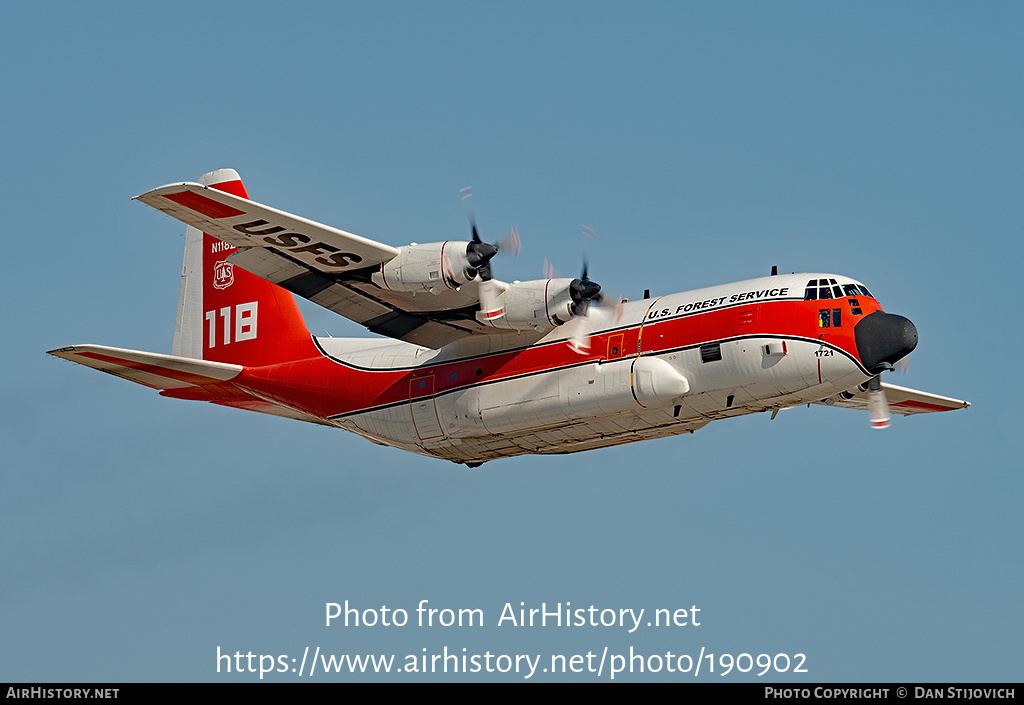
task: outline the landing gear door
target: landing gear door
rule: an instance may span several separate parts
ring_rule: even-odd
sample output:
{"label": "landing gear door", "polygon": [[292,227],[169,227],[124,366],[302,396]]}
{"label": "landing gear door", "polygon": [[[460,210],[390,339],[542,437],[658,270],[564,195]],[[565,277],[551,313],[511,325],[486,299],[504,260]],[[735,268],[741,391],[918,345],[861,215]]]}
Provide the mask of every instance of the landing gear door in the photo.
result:
{"label": "landing gear door", "polygon": [[411,416],[417,437],[420,441],[441,438],[445,435],[441,428],[437,413],[434,395],[434,375],[412,378],[409,386]]}

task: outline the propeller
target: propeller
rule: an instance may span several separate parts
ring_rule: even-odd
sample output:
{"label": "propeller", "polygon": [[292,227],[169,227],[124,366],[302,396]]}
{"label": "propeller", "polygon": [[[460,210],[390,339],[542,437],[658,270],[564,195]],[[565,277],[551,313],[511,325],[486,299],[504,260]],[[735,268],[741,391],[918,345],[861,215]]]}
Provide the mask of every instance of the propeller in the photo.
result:
{"label": "propeller", "polygon": [[[575,351],[581,354],[590,353],[590,340],[593,330],[618,318],[621,312],[621,299],[601,294],[602,286],[589,278],[589,247],[585,245],[582,270],[580,278],[572,280],[569,287],[569,292],[573,305],[573,318],[566,324],[571,327],[568,332],[569,345]],[[594,231],[584,225],[582,229],[586,244],[592,244],[594,240]],[[614,301],[614,306],[610,307],[603,305],[606,299]],[[550,263],[545,261],[545,271],[551,270]],[[591,304],[597,304],[593,310]]]}
{"label": "propeller", "polygon": [[[866,388],[868,395],[868,406],[870,417],[871,428],[881,429],[888,428],[891,424],[891,415],[886,395],[881,382],[881,372],[866,382]],[[904,375],[908,372],[908,354],[893,364],[884,365],[889,370],[894,370]],[[861,389],[865,388],[862,384]]]}
{"label": "propeller", "polygon": [[590,279],[588,275],[588,265],[585,259],[581,277],[573,280],[570,284],[569,289],[570,296],[573,302],[573,312],[575,316],[586,317],[591,302],[595,301],[599,303],[602,299],[600,292],[602,287],[598,284]]}
{"label": "propeller", "polygon": [[895,369],[902,375],[907,375],[909,368],[909,355],[902,358],[895,363]]}
{"label": "propeller", "polygon": [[486,318],[491,319],[498,318],[504,314],[504,308],[500,301],[500,295],[492,280],[491,259],[500,252],[517,255],[520,248],[520,241],[517,229],[513,226],[496,244],[485,243],[479,235],[472,199],[472,187],[466,187],[460,190],[460,197],[463,202],[471,228],[472,240],[468,243],[466,253],[469,263],[479,277],[479,292],[481,308]]}
{"label": "propeller", "polygon": [[880,375],[876,375],[869,380],[868,385],[868,405],[870,416],[870,423],[872,428],[879,429],[889,428],[891,421],[888,404],[884,390],[882,389]]}

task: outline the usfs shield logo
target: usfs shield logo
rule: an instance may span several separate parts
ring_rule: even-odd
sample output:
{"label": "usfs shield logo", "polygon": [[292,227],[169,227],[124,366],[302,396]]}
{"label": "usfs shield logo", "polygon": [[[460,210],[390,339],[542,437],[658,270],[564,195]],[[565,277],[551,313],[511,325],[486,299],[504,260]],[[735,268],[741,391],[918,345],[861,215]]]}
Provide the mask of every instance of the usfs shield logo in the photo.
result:
{"label": "usfs shield logo", "polygon": [[234,279],[233,272],[233,265],[226,261],[220,261],[214,265],[214,274],[213,285],[215,289],[222,290],[233,284]]}

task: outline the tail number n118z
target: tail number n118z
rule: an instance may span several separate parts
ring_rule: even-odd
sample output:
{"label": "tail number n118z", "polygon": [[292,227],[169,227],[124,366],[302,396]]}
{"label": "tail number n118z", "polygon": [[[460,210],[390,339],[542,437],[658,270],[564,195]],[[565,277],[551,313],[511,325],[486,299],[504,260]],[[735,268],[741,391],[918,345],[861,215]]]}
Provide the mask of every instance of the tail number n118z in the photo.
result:
{"label": "tail number n118z", "polygon": [[207,311],[204,318],[208,323],[208,347],[213,348],[217,343],[217,329],[216,320],[218,316],[222,319],[223,345],[242,341],[255,339],[257,335],[257,313],[258,301],[239,304],[234,307],[234,323],[232,327],[232,307],[226,307],[216,310]]}

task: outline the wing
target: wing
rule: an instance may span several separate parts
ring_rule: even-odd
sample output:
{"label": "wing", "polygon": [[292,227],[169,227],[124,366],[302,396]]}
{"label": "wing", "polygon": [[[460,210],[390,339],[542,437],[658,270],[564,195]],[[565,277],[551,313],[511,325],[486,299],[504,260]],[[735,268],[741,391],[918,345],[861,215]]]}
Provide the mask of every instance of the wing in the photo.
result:
{"label": "wing", "polygon": [[[883,383],[882,385],[891,412],[905,415],[943,411],[965,408],[970,406],[969,402],[941,396],[925,392]],[[868,410],[868,392],[857,389],[821,401],[816,403],[835,406]]]}
{"label": "wing", "polygon": [[297,263],[332,274],[380,265],[398,255],[398,249],[324,225],[197,183],[187,182],[167,185],[150,191],[135,198],[238,248],[258,247],[280,251]]}
{"label": "wing", "polygon": [[294,215],[198,183],[186,182],[166,185],[135,197],[140,201],[239,249],[227,259],[236,265],[313,302],[367,327],[370,331],[434,349],[469,335],[501,334],[475,320],[479,305],[478,283],[474,280],[456,289],[445,289],[434,295],[390,290],[373,283],[370,276],[401,253],[399,249]]}

